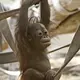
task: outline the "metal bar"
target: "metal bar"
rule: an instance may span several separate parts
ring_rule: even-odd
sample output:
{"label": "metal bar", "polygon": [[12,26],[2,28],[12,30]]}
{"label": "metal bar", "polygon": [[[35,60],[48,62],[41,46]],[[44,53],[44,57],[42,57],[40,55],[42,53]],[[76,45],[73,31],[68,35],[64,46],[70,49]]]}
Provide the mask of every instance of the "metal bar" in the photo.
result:
{"label": "metal bar", "polygon": [[70,46],[70,44],[66,44],[68,45],[65,45],[59,48],[49,51],[48,53],[51,53],[59,50]]}
{"label": "metal bar", "polygon": [[18,13],[19,13],[19,10],[21,9],[16,9],[12,10],[3,12],[0,13],[0,21],[6,18],[13,16]]}
{"label": "metal bar", "polygon": [[8,63],[17,62],[18,61],[16,57],[13,53],[14,52],[0,52],[0,64],[4,64]]}
{"label": "metal bar", "polygon": [[[16,53],[14,41],[10,30],[9,27],[7,20],[6,19],[1,21],[0,22],[0,30],[3,35],[7,41],[13,51],[15,51],[15,53]],[[0,11],[3,12],[4,12],[4,8],[1,4],[0,6]]]}
{"label": "metal bar", "polygon": [[[4,19],[12,16],[20,12],[20,8],[16,9],[7,11],[4,12],[4,11],[0,13],[0,21]],[[39,1],[39,0],[35,1],[33,1],[33,3],[29,6],[32,7],[30,6],[35,5],[40,2]],[[35,10],[34,9],[34,11],[35,11]]]}
{"label": "metal bar", "polygon": [[67,54],[63,65],[61,67],[57,72],[54,77],[54,80],[58,80],[60,78],[63,71],[65,67],[75,55],[78,51],[80,48],[80,25],[73,39]]}
{"label": "metal bar", "polygon": [[[17,59],[13,53],[13,51],[11,52],[0,52],[0,64],[5,64],[7,62],[8,63],[12,62],[16,62],[17,60]],[[69,44],[64,46],[63,46],[59,48],[53,50],[49,52],[48,53],[57,51],[63,48],[68,47],[68,45],[71,45]],[[5,61],[3,60],[6,59]],[[59,54],[59,56],[60,56],[60,55]]]}

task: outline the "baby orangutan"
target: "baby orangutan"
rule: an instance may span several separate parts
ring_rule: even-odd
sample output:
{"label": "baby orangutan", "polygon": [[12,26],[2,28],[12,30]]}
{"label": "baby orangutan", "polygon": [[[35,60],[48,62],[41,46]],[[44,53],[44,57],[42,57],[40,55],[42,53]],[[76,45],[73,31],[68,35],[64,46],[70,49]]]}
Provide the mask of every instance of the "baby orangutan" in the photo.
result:
{"label": "baby orangutan", "polygon": [[20,80],[54,80],[54,74],[55,74],[53,70],[51,70],[51,66],[48,58],[46,53],[47,51],[47,49],[46,49],[51,43],[50,44],[50,39],[47,29],[48,29],[48,25],[50,21],[50,11],[49,7],[48,2],[47,0],[41,0],[41,22],[39,23],[29,23],[28,18],[28,8],[32,5],[40,2],[40,0],[26,0],[22,3],[19,15],[18,24],[17,28],[16,29],[15,38],[16,36],[16,41],[18,52],[19,61],[20,65],[20,69],[22,73],[21,78]]}

